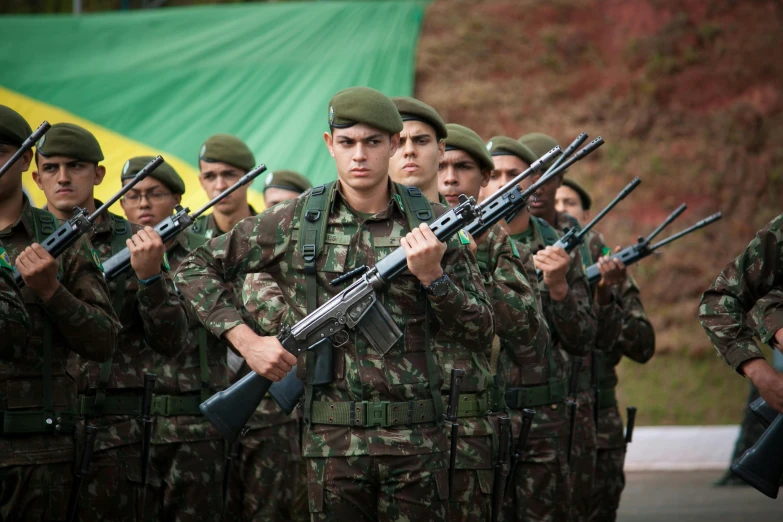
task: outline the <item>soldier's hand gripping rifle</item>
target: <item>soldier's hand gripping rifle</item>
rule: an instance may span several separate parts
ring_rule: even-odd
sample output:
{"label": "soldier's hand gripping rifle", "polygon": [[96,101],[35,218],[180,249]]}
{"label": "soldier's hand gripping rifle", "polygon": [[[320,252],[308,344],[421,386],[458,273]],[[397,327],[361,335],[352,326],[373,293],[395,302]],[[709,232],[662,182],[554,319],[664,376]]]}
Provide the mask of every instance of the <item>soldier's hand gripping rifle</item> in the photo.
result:
{"label": "soldier's hand gripping rifle", "polygon": [[[160,236],[164,243],[175,237],[191,225],[205,212],[241,187],[249,183],[268,168],[264,165],[259,165],[240,178],[237,182],[218,195],[191,215],[189,207],[176,206],[176,213],[168,217],[155,226],[155,230]],[[105,277],[107,281],[112,281],[131,266],[129,249],[125,248],[108,259],[103,263]]]}
{"label": "soldier's hand gripping rifle", "polygon": [[[73,217],[64,223],[45,239],[41,245],[53,258],[59,257],[65,250],[71,246],[83,235],[91,232],[98,217],[130,190],[164,162],[162,156],[157,156],[138,172],[134,178],[104,204],[91,214],[85,208],[75,207]],[[21,274],[15,270],[14,274],[17,285],[21,287],[24,283]]]}
{"label": "soldier's hand gripping rifle", "polygon": [[465,371],[461,369],[452,368],[451,375],[448,407],[446,413],[446,420],[451,423],[450,452],[449,468],[448,473],[449,498],[452,498],[453,490],[453,481],[456,468],[456,463],[459,425],[458,420],[459,395],[462,381]]}
{"label": "soldier's hand gripping rifle", "polygon": [[[688,234],[704,227],[722,218],[722,213],[718,212],[700,221],[694,225],[672,236],[653,245],[650,245],[651,240],[666,226],[682,213],[687,207],[684,203],[674,212],[652,233],[646,238],[640,237],[637,244],[627,247],[612,255],[611,258],[623,262],[627,267],[650,255],[659,248]],[[601,274],[596,263],[586,269],[587,278],[591,284],[601,280]]]}
{"label": "soldier's hand gripping rifle", "polygon": [[[766,429],[755,445],[746,451],[730,468],[733,473],[737,475],[750,485],[770,498],[777,498],[783,475],[783,414],[778,413],[776,417]],[[760,408],[763,416],[768,419],[772,409],[758,403],[756,409]]]}
{"label": "soldier's hand gripping rifle", "polygon": [[508,474],[508,467],[511,433],[511,422],[509,416],[498,417],[498,449],[496,457],[493,480],[492,504],[491,509],[491,522],[498,522],[502,508],[506,481]]}
{"label": "soldier's hand gripping rifle", "polygon": [[31,149],[38,141],[52,126],[46,121],[44,121],[21,145],[19,148],[6,163],[0,166],[0,178],[10,169],[12,165],[22,157],[24,153]]}
{"label": "soldier's hand gripping rifle", "polygon": [[535,410],[526,408],[522,410],[522,423],[520,433],[515,445],[514,450],[511,456],[511,464],[507,482],[505,486],[506,490],[506,494],[508,494],[508,489],[513,483],[516,469],[519,462],[522,458],[532,426],[535,415]]}

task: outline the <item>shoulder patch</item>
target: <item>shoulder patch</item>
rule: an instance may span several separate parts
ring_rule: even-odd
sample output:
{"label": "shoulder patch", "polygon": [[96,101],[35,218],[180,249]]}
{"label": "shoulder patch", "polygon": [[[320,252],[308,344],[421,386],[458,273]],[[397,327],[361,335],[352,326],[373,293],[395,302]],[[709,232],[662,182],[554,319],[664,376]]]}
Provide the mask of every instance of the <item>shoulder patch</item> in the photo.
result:
{"label": "shoulder patch", "polygon": [[0,267],[4,268],[13,269],[13,266],[11,265],[10,258],[5,250],[5,249],[0,247]]}
{"label": "shoulder patch", "polygon": [[170,271],[170,266],[168,258],[167,252],[164,252],[163,258],[162,260],[162,264],[166,271]]}
{"label": "shoulder patch", "polygon": [[398,194],[394,194],[394,196],[402,212],[405,213],[405,208],[403,204],[401,196]]}
{"label": "shoulder patch", "polygon": [[521,257],[518,250],[514,240],[509,237],[509,241],[511,246],[512,254],[515,258],[519,259]]}
{"label": "shoulder patch", "polygon": [[468,234],[464,229],[460,229],[459,234],[458,232],[459,239],[462,245],[468,245],[471,243],[470,238]]}
{"label": "shoulder patch", "polygon": [[608,256],[612,255],[612,250],[606,246],[603,246],[601,252],[602,256]]}
{"label": "shoulder patch", "polygon": [[94,262],[99,269],[103,272],[104,270],[100,257],[99,253],[96,249],[92,249],[92,257]]}

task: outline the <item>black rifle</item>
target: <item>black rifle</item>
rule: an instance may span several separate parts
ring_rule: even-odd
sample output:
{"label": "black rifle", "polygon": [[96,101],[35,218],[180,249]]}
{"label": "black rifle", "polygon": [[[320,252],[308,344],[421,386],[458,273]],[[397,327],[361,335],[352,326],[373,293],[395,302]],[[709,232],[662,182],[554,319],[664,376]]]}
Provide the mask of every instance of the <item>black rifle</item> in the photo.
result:
{"label": "black rifle", "polygon": [[[569,254],[583,242],[585,237],[592,228],[609,212],[621,201],[626,197],[641,184],[640,178],[636,177],[594,218],[582,228],[577,231],[577,227],[573,227],[556,242],[552,247],[560,247],[564,249]],[[541,270],[537,268],[537,273],[539,281],[543,279],[543,274]]]}
{"label": "black rifle", "polygon": [[502,508],[504,495],[504,486],[507,479],[511,432],[511,422],[509,416],[498,417],[498,449],[494,469],[491,515],[491,522],[498,522]]}
{"label": "black rifle", "polygon": [[52,126],[46,121],[44,121],[21,145],[19,148],[6,163],[0,166],[0,178],[10,169],[12,165],[22,157],[24,153],[31,149],[37,142]]}
{"label": "black rifle", "polygon": [[558,169],[559,172],[564,172],[557,168],[566,160],[567,160],[588,137],[588,136],[585,132],[581,132],[575,139],[563,152],[552,164],[545,173],[545,175]]}
{"label": "black rifle", "polygon": [[153,419],[151,413],[152,401],[156,374],[144,373],[144,384],[140,415],[137,419],[142,423],[143,429],[141,464],[141,483],[140,487],[142,490],[140,511],[144,520],[143,514],[146,506],[146,490],[150,455],[151,441],[153,426]]}
{"label": "black rifle", "polygon": [[[247,173],[233,185],[214,198],[191,215],[189,207],[176,206],[176,213],[168,217],[155,226],[155,230],[160,236],[164,243],[175,237],[189,226],[205,212],[236,190],[250,182],[267,169],[265,165],[260,165]],[[106,281],[112,281],[130,267],[130,249],[125,248],[105,261],[103,265]]]}
{"label": "black rifle", "polygon": [[449,482],[449,498],[452,498],[453,492],[453,483],[456,467],[456,463],[458,439],[458,431],[459,427],[458,418],[459,397],[462,380],[464,376],[465,370],[453,368],[451,372],[450,388],[448,406],[446,413],[446,420],[451,423],[450,454],[448,484]]}
{"label": "black rifle", "polygon": [[574,357],[572,364],[570,380],[568,405],[570,418],[569,419],[569,432],[567,444],[567,461],[570,465],[573,447],[575,440],[576,416],[578,404],[577,394],[578,392],[578,381],[579,373],[581,369],[582,361],[582,357]]}
{"label": "black rifle", "polygon": [[783,479],[783,414],[778,414],[753,447],[747,450],[735,463],[731,465],[730,470],[750,485],[765,495],[773,499],[777,498],[780,486]]}
{"label": "black rifle", "polygon": [[[376,291],[381,289],[392,279],[406,270],[407,264],[405,249],[399,247],[381,260],[345,289],[291,327],[283,327],[277,338],[285,349],[297,356],[312,348],[316,343],[345,329],[358,329],[380,353],[384,353],[403,335],[392,318],[377,299]],[[231,444],[236,439],[268,390],[284,411],[291,412],[304,392],[302,382],[297,378],[293,369],[284,379],[274,384],[274,390],[270,391],[273,381],[253,372],[249,373],[227,389],[214,395],[200,405],[201,412]],[[507,185],[485,201],[483,205],[476,206],[472,198],[461,197],[458,205],[446,212],[429,226],[439,240],[445,241],[480,215],[484,207],[499,199],[511,187]],[[557,147],[547,157],[561,152]]]}
{"label": "black rifle", "polygon": [[626,444],[632,442],[633,438],[633,433],[635,425],[635,420],[637,411],[636,407],[631,406],[627,408],[627,423],[625,436],[625,440]]}
{"label": "black rifle", "polygon": [[761,396],[750,404],[750,408],[765,429],[777,418],[778,412],[768,405]]}
{"label": "black rifle", "polygon": [[[64,223],[42,242],[41,246],[54,258],[59,257],[65,250],[71,246],[83,235],[91,232],[98,217],[117,201],[134,186],[162,164],[164,160],[161,156],[157,156],[138,172],[134,178],[104,204],[91,214],[85,208],[75,207],[73,217]],[[14,274],[17,285],[21,287],[24,283],[21,273],[15,270]]]}
{"label": "black rifle", "polygon": [[[627,266],[631,265],[648,256],[661,247],[688,234],[704,227],[722,218],[722,213],[718,212],[700,221],[694,225],[672,236],[653,245],[649,244],[651,239],[661,230],[686,209],[684,203],[671,215],[647,239],[641,238],[637,244],[625,248],[610,257],[613,259],[621,261]],[[601,275],[596,263],[586,269],[587,278],[591,284],[601,280]]]}
{"label": "black rifle", "polygon": [[95,442],[98,431],[98,427],[90,425],[85,426],[85,439],[82,453],[78,464],[73,475],[73,482],[67,510],[67,521],[72,522],[76,520],[76,515],[78,507],[81,486],[85,477],[88,472],[94,451]]}
{"label": "black rifle", "polygon": [[517,438],[513,453],[511,457],[511,465],[507,483],[506,484],[506,494],[508,494],[508,489],[513,483],[516,469],[518,464],[522,458],[532,426],[535,415],[535,410],[526,408],[522,410],[522,423],[519,437]]}

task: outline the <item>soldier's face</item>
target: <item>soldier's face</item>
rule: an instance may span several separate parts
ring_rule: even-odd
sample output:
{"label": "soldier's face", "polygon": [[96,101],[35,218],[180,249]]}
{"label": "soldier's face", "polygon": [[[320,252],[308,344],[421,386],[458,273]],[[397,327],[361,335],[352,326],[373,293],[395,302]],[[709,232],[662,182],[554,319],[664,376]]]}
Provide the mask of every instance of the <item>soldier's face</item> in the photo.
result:
{"label": "soldier's face", "polygon": [[559,212],[566,212],[578,220],[581,225],[585,225],[588,218],[588,214],[582,206],[581,199],[576,191],[569,187],[562,184],[557,190],[555,197],[555,209]]}
{"label": "soldier's face", "polygon": [[39,188],[44,191],[48,206],[56,210],[59,214],[70,216],[75,206],[84,207],[92,200],[94,187],[98,185],[103,181],[105,174],[105,167],[72,158],[60,156],[45,157],[39,154],[37,170],[33,172],[33,178]]}
{"label": "soldier's face", "polygon": [[[202,187],[210,199],[215,197],[236,183],[245,173],[244,171],[225,163],[212,162],[199,161],[200,172],[199,179]],[[249,184],[239,188],[213,207],[214,211],[224,214],[232,214],[247,207],[247,193]]]}
{"label": "soldier's face", "polygon": [[[528,208],[531,214],[535,216],[544,218],[550,214],[554,209],[555,196],[558,189],[561,185],[563,179],[562,174],[556,176],[550,181],[546,183],[535,192],[528,200]],[[541,172],[532,175],[527,178],[528,182],[527,186],[531,185],[540,179]]]}
{"label": "soldier's face", "polygon": [[376,188],[380,184],[387,183],[389,168],[389,160],[396,152],[399,142],[399,133],[390,136],[387,132],[376,129],[365,124],[359,124],[343,129],[334,129],[332,133],[325,133],[324,138],[329,152],[335,159],[339,180],[353,190],[359,192],[364,192]]}
{"label": "soldier's face", "polygon": [[519,157],[512,155],[502,155],[500,156],[493,156],[493,161],[495,165],[495,169],[491,172],[487,185],[480,190],[479,201],[482,201],[496,192],[518,175],[526,170],[530,166]]}
{"label": "soldier's face", "polygon": [[428,124],[420,121],[405,121],[403,130],[400,135],[400,143],[398,149],[389,162],[389,174],[393,181],[406,185],[422,188],[432,186],[436,181],[438,174],[438,167],[443,158],[445,151],[445,143],[437,140],[434,128]]}
{"label": "soldier's face", "polygon": [[[18,198],[18,191],[21,185],[22,174],[27,171],[32,160],[33,151],[27,151],[22,157],[13,164],[0,180],[0,202],[4,201],[4,196]],[[0,165],[5,165],[18,149],[18,147],[6,144],[0,144]]]}
{"label": "soldier's face", "polygon": [[281,202],[297,198],[301,194],[295,191],[274,187],[270,187],[264,190],[264,202],[267,209]]}
{"label": "soldier's face", "polygon": [[489,179],[489,172],[481,170],[479,165],[470,154],[461,150],[452,150],[444,152],[444,160],[439,164],[438,179],[438,190],[446,199],[452,208],[458,204],[458,195],[464,194],[470,197],[478,198],[480,189],[486,185]]}
{"label": "soldier's face", "polygon": [[[172,214],[176,205],[181,202],[181,194],[173,194],[170,189],[161,182],[153,178],[147,177],[135,185],[121,200],[121,205],[128,220],[141,225],[153,227]],[[131,180],[124,180],[123,185],[127,184]]]}

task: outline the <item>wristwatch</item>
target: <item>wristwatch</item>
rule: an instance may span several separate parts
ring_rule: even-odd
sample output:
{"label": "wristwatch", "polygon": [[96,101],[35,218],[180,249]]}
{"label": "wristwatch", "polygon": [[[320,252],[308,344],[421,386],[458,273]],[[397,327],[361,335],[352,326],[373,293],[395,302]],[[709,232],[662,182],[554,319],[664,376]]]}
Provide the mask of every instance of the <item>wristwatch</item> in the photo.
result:
{"label": "wristwatch", "polygon": [[449,284],[450,280],[447,274],[444,273],[443,275],[436,279],[428,286],[423,286],[423,289],[429,294],[438,297],[445,296],[449,289]]}

